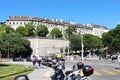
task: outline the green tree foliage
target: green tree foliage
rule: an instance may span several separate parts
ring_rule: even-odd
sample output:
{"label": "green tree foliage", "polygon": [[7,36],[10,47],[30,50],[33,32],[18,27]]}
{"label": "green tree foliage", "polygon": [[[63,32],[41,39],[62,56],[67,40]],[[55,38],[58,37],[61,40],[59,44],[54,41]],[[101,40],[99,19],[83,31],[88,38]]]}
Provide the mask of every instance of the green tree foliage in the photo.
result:
{"label": "green tree foliage", "polygon": [[54,38],[62,38],[62,32],[58,29],[60,28],[54,28],[50,33],[51,37]]}
{"label": "green tree foliage", "polygon": [[14,29],[10,27],[5,24],[1,24],[0,27],[0,34],[5,33],[14,33]]}
{"label": "green tree foliage", "polygon": [[38,36],[45,37],[46,37],[46,36],[49,32],[47,26],[40,25],[38,26],[37,27],[36,32]]}
{"label": "green tree foliage", "polygon": [[29,24],[25,24],[25,29],[27,33],[26,32],[26,36],[35,36],[35,25],[34,27],[32,23],[27,23]]}
{"label": "green tree foliage", "polygon": [[68,38],[70,37],[70,35],[74,34],[74,32],[75,34],[77,29],[75,27],[71,26],[69,26],[68,29],[65,30],[65,37]]}
{"label": "green tree foliage", "polygon": [[119,23],[116,27],[116,28],[113,29],[106,33],[105,32],[102,36],[102,40],[105,47],[106,45],[108,47],[110,51],[114,52],[115,51],[120,51],[120,25]]}
{"label": "green tree foliage", "polygon": [[5,24],[1,24],[0,27],[0,34],[4,33],[5,31],[6,24],[5,26]]}
{"label": "green tree foliage", "polygon": [[9,54],[10,57],[11,55],[15,57],[19,57],[25,55],[30,55],[32,50],[30,46],[30,41],[29,41],[21,36],[20,34],[16,34],[8,33],[10,34],[5,33],[0,36],[0,37],[3,43],[0,45],[2,45],[1,48],[2,55],[4,55],[4,57],[9,57],[7,55]]}
{"label": "green tree foliage", "polygon": [[[100,47],[101,41],[101,39],[97,36],[95,36],[91,34],[84,34],[83,37],[83,41],[84,49],[91,50],[91,49]],[[69,37],[70,42],[70,46],[73,51],[81,50],[82,48],[81,43],[82,39],[82,35],[74,35],[76,34],[72,35]]]}
{"label": "green tree foliage", "polygon": [[76,35],[74,34],[69,36],[70,46],[71,50],[76,51],[81,49],[81,35]]}
{"label": "green tree foliage", "polygon": [[5,27],[5,32],[9,34],[10,33],[14,33],[14,29],[8,26]]}
{"label": "green tree foliage", "polygon": [[20,34],[24,36],[28,34],[27,33],[26,30],[24,26],[20,26],[16,28],[15,32]]}
{"label": "green tree foliage", "polygon": [[84,40],[84,47],[90,50],[91,49],[95,48],[99,48],[101,43],[101,39],[97,36],[95,36],[91,34],[84,34],[84,38],[83,36]]}

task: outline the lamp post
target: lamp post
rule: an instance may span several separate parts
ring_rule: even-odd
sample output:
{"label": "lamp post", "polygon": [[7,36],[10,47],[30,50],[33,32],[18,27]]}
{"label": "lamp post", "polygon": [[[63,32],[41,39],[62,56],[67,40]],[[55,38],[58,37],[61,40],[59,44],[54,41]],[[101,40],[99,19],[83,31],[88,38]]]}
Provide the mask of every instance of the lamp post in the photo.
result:
{"label": "lamp post", "polygon": [[35,27],[36,35],[36,50],[35,54],[38,55],[38,38],[37,33],[36,29],[37,31],[37,26]]}
{"label": "lamp post", "polygon": [[36,56],[38,53],[38,37],[36,35]]}
{"label": "lamp post", "polygon": [[81,60],[85,59],[84,58],[84,54],[83,56],[84,51],[84,47],[83,40],[83,33],[81,33],[81,46],[82,48],[81,53],[82,51],[81,57],[82,55]]}

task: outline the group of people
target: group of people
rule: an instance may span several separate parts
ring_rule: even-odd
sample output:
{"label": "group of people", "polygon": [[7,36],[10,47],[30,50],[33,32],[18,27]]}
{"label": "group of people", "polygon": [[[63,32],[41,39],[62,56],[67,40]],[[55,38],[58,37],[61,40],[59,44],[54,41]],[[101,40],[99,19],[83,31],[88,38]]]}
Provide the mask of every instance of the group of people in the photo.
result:
{"label": "group of people", "polygon": [[[58,53],[54,55],[56,56],[52,59],[51,63],[53,64],[51,65],[54,69],[55,68],[60,65],[62,65],[63,68],[65,68],[65,60],[63,58],[62,54]],[[39,65],[39,68],[42,62],[42,57],[41,56],[32,54],[31,56],[31,60],[34,68],[35,67],[36,69],[36,63],[38,68]]]}
{"label": "group of people", "polygon": [[31,60],[34,68],[37,63],[40,68],[42,57],[38,55],[37,56],[33,54],[31,56]]}

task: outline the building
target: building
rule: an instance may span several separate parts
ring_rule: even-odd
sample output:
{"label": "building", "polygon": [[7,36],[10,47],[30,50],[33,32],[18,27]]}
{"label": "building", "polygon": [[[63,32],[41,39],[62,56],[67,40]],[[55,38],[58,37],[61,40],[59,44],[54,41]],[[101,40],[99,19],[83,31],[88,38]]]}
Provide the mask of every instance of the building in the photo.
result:
{"label": "building", "polygon": [[63,19],[59,20],[54,18],[54,19],[45,18],[41,18],[33,16],[32,17],[26,16],[9,16],[7,20],[6,21],[6,25],[7,25],[15,29],[19,26],[23,26],[28,23],[33,23],[34,26],[43,25],[47,26],[49,31],[49,32],[54,28],[59,28],[62,33],[63,33],[63,35],[65,34],[65,30],[70,26],[78,28],[77,29],[77,33],[81,34],[82,32],[83,34],[87,33],[99,36],[100,37],[102,37],[102,35],[104,32],[108,32],[109,30],[108,31],[107,27],[101,25],[91,24],[81,24],[74,22],[70,21],[68,22],[61,20]]}

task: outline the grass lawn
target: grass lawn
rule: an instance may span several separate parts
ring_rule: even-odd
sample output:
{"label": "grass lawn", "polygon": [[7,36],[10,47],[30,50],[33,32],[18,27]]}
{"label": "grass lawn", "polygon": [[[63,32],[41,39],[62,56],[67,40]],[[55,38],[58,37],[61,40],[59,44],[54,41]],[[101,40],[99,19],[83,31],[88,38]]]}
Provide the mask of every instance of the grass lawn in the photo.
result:
{"label": "grass lawn", "polygon": [[23,65],[13,64],[0,64],[0,80],[13,80],[13,79],[16,75],[23,74],[27,74],[32,72],[33,70],[34,69],[30,66]]}

